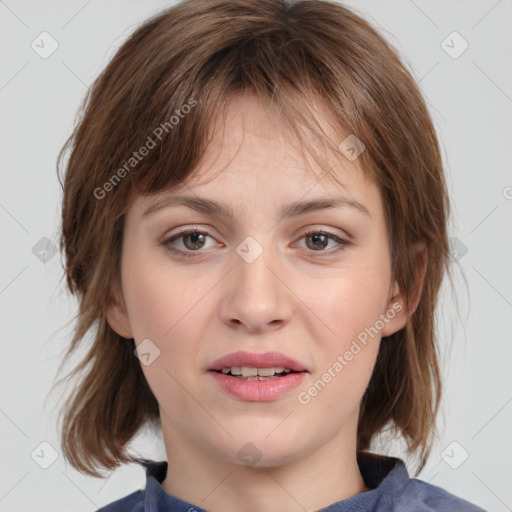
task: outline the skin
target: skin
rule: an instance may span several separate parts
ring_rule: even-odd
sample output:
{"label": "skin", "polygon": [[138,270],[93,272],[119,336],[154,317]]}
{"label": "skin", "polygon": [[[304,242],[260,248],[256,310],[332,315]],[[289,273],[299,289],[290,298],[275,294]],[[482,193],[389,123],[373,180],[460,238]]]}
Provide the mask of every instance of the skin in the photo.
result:
{"label": "skin", "polygon": [[[126,215],[121,268],[121,295],[108,312],[109,323],[122,337],[135,339],[136,345],[149,338],[161,352],[149,366],[141,366],[159,405],[164,439],[169,464],[167,476],[162,485],[166,492],[210,511],[312,511],[368,490],[356,462],[357,419],[361,400],[375,364],[381,338],[402,329],[409,314],[402,308],[366,346],[305,406],[298,401],[298,394],[313,385],[362,332],[403,299],[391,280],[390,248],[379,187],[364,178],[357,161],[351,162],[340,154],[334,171],[344,187],[328,179],[319,180],[305,164],[288,131],[275,118],[271,122],[257,100],[251,97],[232,97],[223,131],[217,130],[192,179],[174,189],[151,196],[138,196]],[[279,351],[299,361],[310,371],[303,384],[272,401],[256,402],[230,397],[216,385],[207,370],[213,360],[239,350],[259,352]],[[142,213],[159,199],[180,195],[191,195],[225,202],[233,212],[232,219],[197,212],[184,206],[171,206],[142,217]],[[278,221],[280,207],[294,201],[344,196],[367,207],[369,216],[350,206],[318,210]],[[198,239],[178,238],[168,245],[193,254],[191,258],[180,258],[165,247],[164,240],[189,227],[208,234],[193,251]],[[263,248],[263,253],[252,263],[245,262],[235,249],[249,235]],[[246,466],[236,453],[250,441],[262,456],[254,466]],[[326,245],[303,232],[312,227],[351,242],[343,247],[333,238]]]}

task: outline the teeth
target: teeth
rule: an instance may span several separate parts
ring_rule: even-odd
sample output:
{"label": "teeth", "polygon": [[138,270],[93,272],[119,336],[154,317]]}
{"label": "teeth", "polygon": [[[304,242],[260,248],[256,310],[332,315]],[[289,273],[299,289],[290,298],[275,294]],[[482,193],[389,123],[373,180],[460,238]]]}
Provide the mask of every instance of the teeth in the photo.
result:
{"label": "teeth", "polygon": [[242,366],[241,369],[241,373],[243,377],[250,377],[257,376],[258,374],[258,369],[253,367]]}
{"label": "teeth", "polygon": [[272,367],[268,368],[263,368],[257,369],[257,374],[260,376],[272,376],[276,373],[278,373],[276,368],[275,367]]}
{"label": "teeth", "polygon": [[256,367],[241,366],[243,367],[228,367],[222,368],[221,372],[224,374],[230,373],[235,376],[250,377],[263,376],[267,377],[272,376],[279,373],[290,373],[292,370],[281,367],[255,368]]}

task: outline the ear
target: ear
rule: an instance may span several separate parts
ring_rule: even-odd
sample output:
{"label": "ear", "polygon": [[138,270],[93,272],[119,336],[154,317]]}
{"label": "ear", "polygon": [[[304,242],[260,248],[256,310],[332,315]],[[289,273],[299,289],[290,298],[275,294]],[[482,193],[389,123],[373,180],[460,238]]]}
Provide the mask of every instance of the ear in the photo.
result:
{"label": "ear", "polygon": [[124,302],[119,296],[119,293],[115,293],[109,304],[106,314],[106,318],[111,328],[122,337],[129,339],[133,338],[133,334]]}
{"label": "ear", "polygon": [[411,247],[411,258],[414,262],[415,268],[415,283],[408,310],[406,310],[404,296],[398,286],[396,280],[390,290],[390,298],[386,308],[385,315],[388,320],[381,332],[383,337],[389,336],[395,333],[401,329],[406,325],[408,319],[414,312],[418,306],[420,299],[427,267],[428,259],[428,251],[425,242],[418,242]]}

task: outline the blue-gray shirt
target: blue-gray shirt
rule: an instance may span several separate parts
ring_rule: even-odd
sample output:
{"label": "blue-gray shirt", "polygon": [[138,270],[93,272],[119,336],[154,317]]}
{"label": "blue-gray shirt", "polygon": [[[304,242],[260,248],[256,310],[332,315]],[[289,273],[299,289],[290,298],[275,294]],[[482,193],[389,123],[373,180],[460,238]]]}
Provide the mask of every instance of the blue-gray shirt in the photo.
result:
{"label": "blue-gray shirt", "polygon": [[[361,474],[369,490],[322,508],[320,512],[485,512],[484,510],[438,487],[420,480],[409,477],[406,467],[401,459],[363,452],[358,452],[357,459]],[[139,461],[146,469],[146,490],[139,490],[102,508],[98,512],[207,512],[204,508],[182,500],[165,492],[161,485],[167,474],[167,462]]]}

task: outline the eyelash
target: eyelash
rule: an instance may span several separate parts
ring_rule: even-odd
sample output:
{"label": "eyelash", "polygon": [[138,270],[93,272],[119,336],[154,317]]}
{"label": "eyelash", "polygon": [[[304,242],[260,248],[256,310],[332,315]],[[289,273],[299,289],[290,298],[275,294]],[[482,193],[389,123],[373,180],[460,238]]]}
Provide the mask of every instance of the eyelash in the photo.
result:
{"label": "eyelash", "polygon": [[[187,258],[196,257],[196,253],[204,252],[205,251],[198,250],[194,251],[190,250],[185,251],[172,247],[171,243],[174,241],[184,237],[188,235],[198,233],[213,238],[208,232],[195,229],[185,230],[175,234],[163,241],[162,244],[164,246],[171,252],[179,257]],[[301,239],[313,234],[317,234],[325,236],[337,242],[341,247],[333,251],[322,251],[324,250],[315,251],[311,250],[311,252],[325,253],[317,255],[320,257],[331,255],[348,247],[351,243],[331,233],[321,230],[312,229],[302,234]]]}

